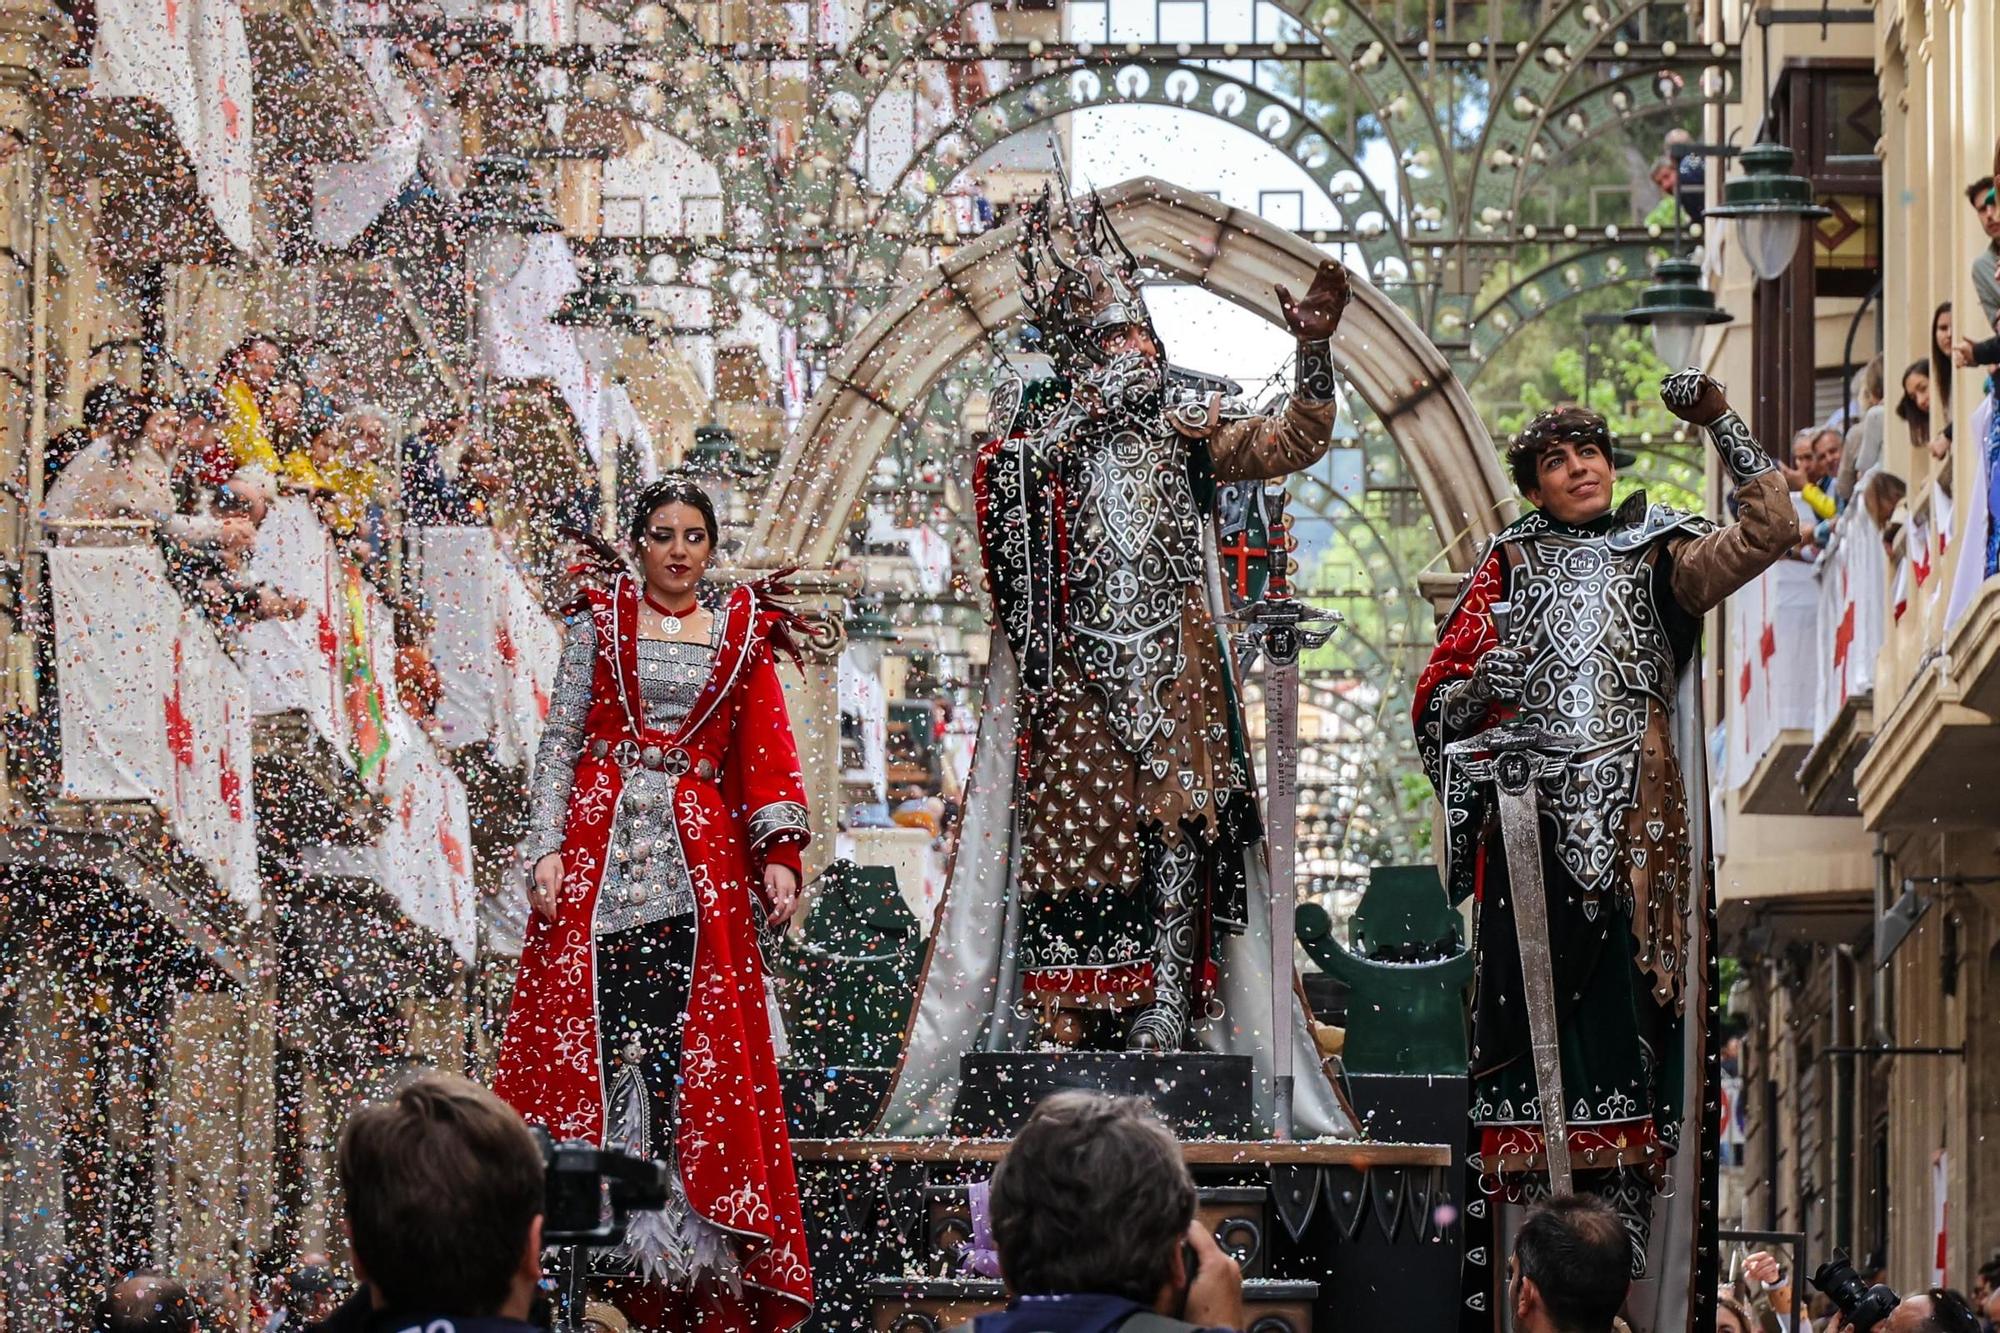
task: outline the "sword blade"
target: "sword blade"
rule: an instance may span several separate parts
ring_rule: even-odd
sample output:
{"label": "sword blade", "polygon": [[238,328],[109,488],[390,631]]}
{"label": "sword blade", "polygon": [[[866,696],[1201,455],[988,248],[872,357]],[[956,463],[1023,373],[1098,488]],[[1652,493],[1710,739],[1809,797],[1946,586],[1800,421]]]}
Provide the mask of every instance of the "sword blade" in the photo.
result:
{"label": "sword blade", "polygon": [[1266,722],[1266,838],[1270,880],[1272,948],[1272,1036],[1277,1138],[1290,1138],[1295,1036],[1291,1021],[1297,894],[1295,875],[1296,844],[1298,667],[1295,659],[1282,663],[1268,659],[1265,680]]}
{"label": "sword blade", "polygon": [[1561,1075],[1555,990],[1546,895],[1542,870],[1536,786],[1532,777],[1519,791],[1509,790],[1506,783],[1496,782],[1502,836],[1508,868],[1534,1070],[1552,1192],[1559,1197],[1574,1192]]}

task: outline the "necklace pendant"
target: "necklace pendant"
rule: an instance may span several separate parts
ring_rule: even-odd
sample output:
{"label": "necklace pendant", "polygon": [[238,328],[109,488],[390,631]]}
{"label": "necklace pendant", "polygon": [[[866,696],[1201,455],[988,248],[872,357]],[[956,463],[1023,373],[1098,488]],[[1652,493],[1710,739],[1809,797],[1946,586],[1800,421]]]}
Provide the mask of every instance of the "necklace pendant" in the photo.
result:
{"label": "necklace pendant", "polygon": [[684,625],[680,616],[671,614],[662,614],[661,619],[662,627],[668,635],[679,635]]}

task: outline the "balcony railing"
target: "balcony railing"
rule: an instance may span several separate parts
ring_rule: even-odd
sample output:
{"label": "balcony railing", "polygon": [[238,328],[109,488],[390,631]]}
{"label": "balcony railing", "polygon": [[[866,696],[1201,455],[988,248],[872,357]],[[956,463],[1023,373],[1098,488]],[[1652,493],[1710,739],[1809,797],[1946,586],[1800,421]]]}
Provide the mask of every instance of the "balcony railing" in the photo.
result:
{"label": "balcony railing", "polygon": [[[82,803],[150,806],[185,853],[203,866],[230,899],[254,916],[261,904],[257,868],[257,814],[252,798],[251,693],[244,673],[226,652],[215,630],[179,598],[146,522],[51,526],[89,532],[93,545],[59,545],[47,551],[61,730],[61,799]],[[118,528],[129,529],[127,544],[97,544]]]}
{"label": "balcony railing", "polygon": [[1878,662],[1890,617],[1890,559],[1881,530],[1858,501],[1841,514],[1827,550],[1818,564],[1817,695],[1812,728],[1812,747],[1798,769],[1798,781],[1812,814],[1855,815],[1854,769],[1874,733]]}
{"label": "balcony railing", "polygon": [[443,686],[436,712],[445,746],[453,751],[484,745],[493,764],[511,770],[530,764],[541,735],[562,645],[562,629],[543,609],[533,590],[501,549],[494,531],[481,527],[431,527],[415,532],[411,558],[420,567],[419,584],[437,625],[432,638],[433,658]]}
{"label": "balcony railing", "polygon": [[1812,565],[1786,559],[1729,598],[1724,683],[1728,691],[1727,751],[1724,766],[1728,787],[1739,792],[1740,808],[1751,814],[1804,814],[1804,800],[1795,775],[1811,743],[1817,697],[1819,597]]}

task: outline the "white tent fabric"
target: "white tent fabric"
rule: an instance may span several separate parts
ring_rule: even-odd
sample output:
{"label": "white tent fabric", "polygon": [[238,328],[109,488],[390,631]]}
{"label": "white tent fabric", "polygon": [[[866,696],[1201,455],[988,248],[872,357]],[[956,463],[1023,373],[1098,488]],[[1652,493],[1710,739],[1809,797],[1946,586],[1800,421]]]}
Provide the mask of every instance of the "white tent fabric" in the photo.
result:
{"label": "white tent fabric", "polygon": [[155,103],[166,112],[194,168],[198,188],[223,236],[243,253],[254,248],[252,168],[252,62],[239,0],[98,0],[88,93],[97,98],[141,98]]}

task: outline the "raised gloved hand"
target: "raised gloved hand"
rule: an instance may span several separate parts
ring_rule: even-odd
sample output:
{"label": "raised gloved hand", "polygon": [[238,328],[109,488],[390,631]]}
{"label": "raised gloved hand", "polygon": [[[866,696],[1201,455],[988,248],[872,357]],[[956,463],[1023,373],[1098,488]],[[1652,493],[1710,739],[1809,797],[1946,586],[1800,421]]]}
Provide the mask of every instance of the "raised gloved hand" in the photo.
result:
{"label": "raised gloved hand", "polygon": [[1284,284],[1274,286],[1283,318],[1295,337],[1302,342],[1324,341],[1333,335],[1352,296],[1351,280],[1347,271],[1339,262],[1328,260],[1320,264],[1311,286],[1303,297],[1295,300]]}

